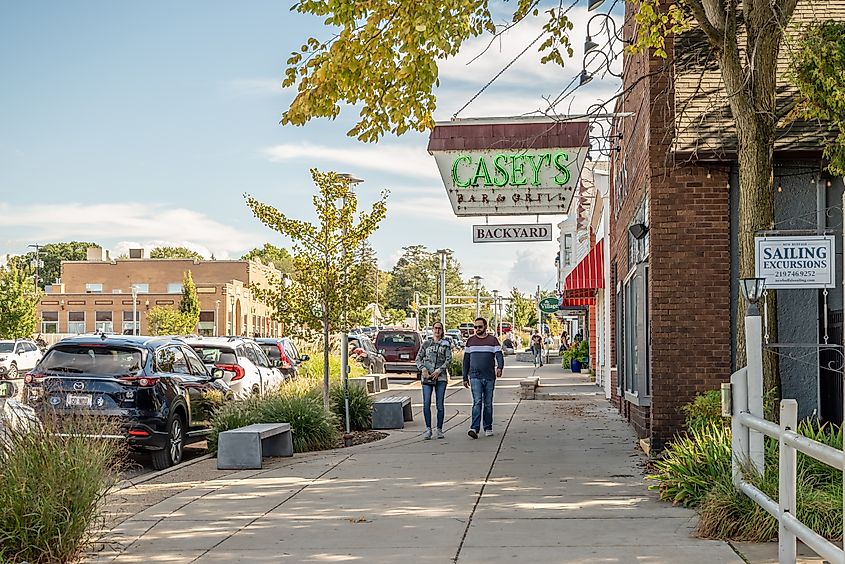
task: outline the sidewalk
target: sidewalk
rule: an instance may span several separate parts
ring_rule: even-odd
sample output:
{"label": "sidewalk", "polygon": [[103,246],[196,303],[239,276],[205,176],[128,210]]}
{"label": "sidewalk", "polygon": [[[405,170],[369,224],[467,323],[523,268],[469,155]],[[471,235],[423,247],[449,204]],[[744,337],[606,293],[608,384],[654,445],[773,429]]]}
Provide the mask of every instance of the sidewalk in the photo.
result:
{"label": "sidewalk", "polygon": [[[407,385],[415,405],[415,421],[386,439],[350,449],[303,455],[267,464],[263,470],[238,472],[198,483],[128,519],[111,531],[107,547],[93,561],[136,562],[323,562],[430,563],[559,562],[742,563],[726,543],[693,538],[694,512],[658,501],[642,479],[643,456],[635,448],[635,435],[591,384],[580,375],[562,374],[559,366],[546,366],[536,371],[542,382],[565,385],[570,398],[553,401],[518,401],[519,380],[535,372],[531,364],[516,363],[509,356],[504,378],[497,382],[493,436],[471,440],[466,434],[471,401],[470,393],[454,382],[447,392],[446,440],[424,441],[418,384]],[[212,459],[194,465],[196,475],[214,475]]]}

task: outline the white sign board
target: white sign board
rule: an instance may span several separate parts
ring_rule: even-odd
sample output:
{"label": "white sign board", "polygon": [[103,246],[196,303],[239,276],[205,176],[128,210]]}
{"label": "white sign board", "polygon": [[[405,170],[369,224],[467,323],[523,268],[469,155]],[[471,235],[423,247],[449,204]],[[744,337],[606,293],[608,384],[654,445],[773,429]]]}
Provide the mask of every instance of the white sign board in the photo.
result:
{"label": "white sign board", "polygon": [[552,224],[500,224],[498,225],[473,225],[473,243],[499,242],[527,242],[552,241]]}
{"label": "white sign board", "polygon": [[580,174],[587,155],[587,147],[514,150],[458,150],[432,151],[455,214],[459,216],[534,215],[559,215],[568,213],[574,192],[579,184]]}
{"label": "white sign board", "polygon": [[755,237],[756,276],[766,280],[765,287],[776,289],[798,289],[831,288],[835,287],[835,244],[833,236],[773,236],[773,237]]}

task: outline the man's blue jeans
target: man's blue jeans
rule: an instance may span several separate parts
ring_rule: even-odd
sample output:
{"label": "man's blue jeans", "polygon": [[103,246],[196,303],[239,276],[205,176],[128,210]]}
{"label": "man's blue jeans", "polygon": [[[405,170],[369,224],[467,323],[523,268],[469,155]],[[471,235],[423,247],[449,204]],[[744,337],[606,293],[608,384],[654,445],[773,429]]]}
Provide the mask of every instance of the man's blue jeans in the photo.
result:
{"label": "man's blue jeans", "polygon": [[443,426],[445,413],[445,408],[444,404],[447,385],[447,381],[439,378],[435,386],[427,385],[422,384],[423,400],[423,412],[426,428],[431,429],[431,405],[432,391],[434,391],[436,398],[437,428],[442,430]]}
{"label": "man's blue jeans", "polygon": [[471,378],[470,383],[473,399],[471,430],[479,431],[483,419],[483,430],[492,430],[493,400],[493,396],[495,385],[495,379],[489,379]]}

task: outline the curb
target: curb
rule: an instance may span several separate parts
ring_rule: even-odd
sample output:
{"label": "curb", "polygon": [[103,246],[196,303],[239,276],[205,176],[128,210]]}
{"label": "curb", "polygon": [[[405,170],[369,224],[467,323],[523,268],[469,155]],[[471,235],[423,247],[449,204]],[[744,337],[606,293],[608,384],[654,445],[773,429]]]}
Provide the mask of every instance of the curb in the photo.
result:
{"label": "curb", "polygon": [[184,463],[162,470],[143,475],[137,478],[126,480],[122,480],[113,486],[106,495],[118,492],[124,489],[142,484],[169,473],[189,467],[200,462],[214,457],[213,453],[208,453]]}

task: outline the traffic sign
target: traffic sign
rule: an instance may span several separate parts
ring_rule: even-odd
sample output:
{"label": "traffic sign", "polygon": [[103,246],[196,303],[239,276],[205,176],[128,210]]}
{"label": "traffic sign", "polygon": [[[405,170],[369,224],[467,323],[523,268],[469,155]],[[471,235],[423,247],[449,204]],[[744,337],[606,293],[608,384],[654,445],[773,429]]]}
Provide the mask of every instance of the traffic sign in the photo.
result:
{"label": "traffic sign", "polygon": [[549,297],[542,299],[539,303],[540,310],[544,313],[552,314],[558,311],[560,304],[559,298],[555,297]]}

